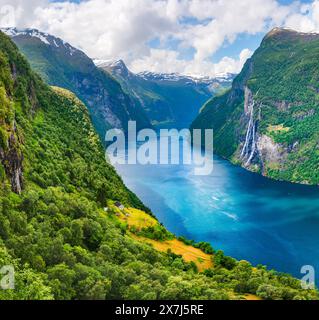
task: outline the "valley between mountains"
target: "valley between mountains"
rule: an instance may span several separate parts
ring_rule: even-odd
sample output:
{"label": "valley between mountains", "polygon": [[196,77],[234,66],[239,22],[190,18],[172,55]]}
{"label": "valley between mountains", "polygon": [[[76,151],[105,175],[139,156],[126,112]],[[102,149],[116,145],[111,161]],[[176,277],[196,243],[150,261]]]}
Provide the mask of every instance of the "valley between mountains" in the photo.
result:
{"label": "valley between mountains", "polygon": [[4,29],[0,37],[0,265],[13,265],[16,271],[16,290],[0,291],[0,299],[43,300],[115,299],[240,300],[318,300],[318,290],[302,290],[300,279],[232,258],[205,242],[197,243],[184,237],[177,237],[166,229],[138,197],[127,188],[114,168],[105,162],[103,142],[105,131],[109,128],[126,128],[128,119],[137,121],[139,128],[168,127],[189,125],[199,113],[191,128],[214,128],[217,153],[249,169],[274,178],[303,183],[318,184],[317,169],[317,72],[312,65],[317,53],[317,36],[301,34],[280,29],[268,34],[260,47],[239,76],[224,75],[215,79],[196,79],[180,75],[132,74],[122,62],[95,62],[62,40],[36,30]]}

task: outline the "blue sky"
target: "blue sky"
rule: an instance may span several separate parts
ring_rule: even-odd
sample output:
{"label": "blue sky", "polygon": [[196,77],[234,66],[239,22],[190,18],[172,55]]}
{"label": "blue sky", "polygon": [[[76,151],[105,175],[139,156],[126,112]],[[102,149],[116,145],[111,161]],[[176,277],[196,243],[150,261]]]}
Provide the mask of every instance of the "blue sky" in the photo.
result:
{"label": "blue sky", "polygon": [[[257,49],[261,42],[265,34],[265,32],[260,32],[255,35],[243,34],[242,34],[231,44],[225,44],[222,49],[218,50],[218,52],[214,55],[214,59],[218,60],[223,58],[225,56],[229,56],[233,58],[236,58],[240,53],[242,49],[243,48],[247,48],[251,50],[251,51],[255,51]],[[280,0],[279,3],[283,5],[288,5],[293,3],[295,1],[289,0]],[[301,3],[303,3],[307,4],[312,3],[312,0],[302,0]]]}
{"label": "blue sky", "polygon": [[[221,49],[216,52],[212,58],[215,60],[219,60],[226,56],[233,58],[238,57],[243,48],[247,48],[253,51],[257,49],[265,34],[264,32],[260,32],[255,35],[242,34],[232,43],[225,43]],[[181,58],[187,59],[191,59],[195,51],[191,48],[187,48],[189,49],[181,53]],[[158,38],[156,37],[148,42],[149,46],[153,48],[159,48],[160,44]],[[199,20],[185,17],[182,21],[186,24],[191,24],[198,23]],[[278,3],[282,5],[289,5],[296,1],[294,0],[278,0]],[[70,1],[66,0],[62,1],[56,0],[52,0],[49,2],[72,2],[77,3],[84,2],[84,0],[72,0]],[[169,48],[176,49],[177,43],[171,40],[167,47]],[[314,1],[312,0],[300,0],[301,3],[310,4]]]}
{"label": "blue sky", "polygon": [[[81,49],[91,57],[102,60],[123,59],[133,71],[175,72],[196,75],[208,76],[228,72],[239,72],[243,64],[259,45],[264,35],[274,27],[286,27],[305,32],[319,31],[319,0],[194,0],[88,0],[82,1],[32,0],[28,1],[10,0],[10,4],[16,7],[17,17],[17,27],[33,27],[59,37]],[[9,0],[0,0],[1,5]]]}
{"label": "blue sky", "polygon": [[[252,51],[256,50],[260,44],[266,32],[261,32],[254,35],[242,34],[232,43],[225,43],[222,48],[217,51],[212,57],[213,60],[219,60],[226,56],[228,56],[232,58],[236,58],[244,48],[248,48]],[[189,48],[181,53],[180,57],[188,60],[192,59],[194,53],[194,49]],[[148,45],[153,48],[161,48],[158,37],[154,37],[151,41],[148,41]],[[193,24],[198,22],[198,20],[185,17],[183,20],[185,24]],[[171,41],[167,44],[166,48],[176,49],[178,42]],[[287,5],[292,4],[295,0],[278,0],[278,4]],[[77,3],[84,2],[84,0],[72,0],[70,1],[66,0],[62,1],[56,0],[52,0],[49,2],[72,2]],[[300,2],[308,4],[314,2],[311,0],[300,0]]]}

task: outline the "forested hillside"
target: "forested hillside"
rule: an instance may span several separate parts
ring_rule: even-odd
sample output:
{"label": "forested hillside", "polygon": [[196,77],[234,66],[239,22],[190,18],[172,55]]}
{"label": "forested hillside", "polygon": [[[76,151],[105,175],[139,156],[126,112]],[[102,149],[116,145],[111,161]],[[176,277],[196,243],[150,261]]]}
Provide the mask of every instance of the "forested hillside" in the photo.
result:
{"label": "forested hillside", "polygon": [[62,89],[48,87],[31,69],[29,65],[8,37],[0,32],[0,124],[1,132],[0,159],[0,266],[12,264],[15,268],[15,290],[0,290],[0,299],[190,299],[244,299],[246,294],[265,299],[318,299],[318,292],[302,290],[298,280],[267,270],[261,266],[254,268],[247,262],[238,262],[215,251],[205,244],[195,244],[184,239],[179,240],[194,246],[211,255],[212,267],[199,274],[196,264],[185,261],[171,250],[164,252],[157,251],[142,239],[150,239],[158,243],[175,238],[152,218],[148,228],[136,227],[132,221],[123,221],[113,206],[119,201],[132,212],[150,212],[123,184],[113,168],[105,162],[103,147],[90,121],[87,109],[72,93]]}
{"label": "forested hillside", "polygon": [[85,104],[88,107],[93,123],[101,138],[104,139],[107,129],[116,127],[126,130],[128,121],[135,120],[139,129],[152,127],[144,111],[138,102],[133,99],[122,90],[121,86],[114,78],[98,69],[94,64],[92,60],[81,51],[60,39],[33,29],[19,30],[10,28],[2,30],[9,35],[18,46],[21,51],[27,58],[32,67],[44,80],[47,84],[61,87],[69,90],[75,93]]}
{"label": "forested hillside", "polygon": [[241,73],[235,80],[231,90],[207,103],[199,116],[193,123],[192,128],[213,128],[215,135],[214,150],[220,155],[252,171],[258,172],[271,178],[306,184],[319,184],[318,130],[319,118],[319,76],[317,63],[319,58],[319,34],[312,34],[300,33],[290,30],[276,28],[266,35],[261,45],[252,58],[248,60]]}

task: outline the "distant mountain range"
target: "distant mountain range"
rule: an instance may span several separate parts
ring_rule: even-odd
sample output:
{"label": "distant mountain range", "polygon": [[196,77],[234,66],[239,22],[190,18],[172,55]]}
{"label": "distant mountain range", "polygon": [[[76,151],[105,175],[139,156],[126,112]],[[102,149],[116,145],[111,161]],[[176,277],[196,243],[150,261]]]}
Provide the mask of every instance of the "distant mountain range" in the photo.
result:
{"label": "distant mountain range", "polygon": [[212,85],[211,91],[213,92],[224,83],[228,83],[233,80],[236,74],[227,73],[225,74],[216,75],[216,77],[205,77],[185,75],[180,74],[176,73],[157,73],[146,71],[136,74],[147,80],[170,81],[187,81],[190,83],[195,83],[199,84],[200,83],[208,87]]}
{"label": "distant mountain range", "polygon": [[161,127],[178,127],[176,128],[188,127],[193,120],[198,114],[200,109],[205,102],[216,94],[230,87],[232,81],[235,75],[231,74],[222,75],[216,78],[202,77],[194,77],[177,74],[172,74],[145,72],[135,74],[130,71],[122,60],[114,61],[107,61],[95,60],[96,65],[100,68],[114,76],[121,84],[123,89],[133,98],[138,99],[153,125]]}
{"label": "distant mountain range", "polygon": [[113,127],[126,129],[129,120],[137,121],[138,129],[157,127],[175,127],[179,128],[188,127],[197,115],[203,104],[218,92],[230,87],[234,75],[229,74],[220,76],[215,79],[207,78],[198,78],[174,74],[159,74],[148,72],[135,74],[130,71],[122,60],[114,61],[92,61],[86,54],[62,40],[49,34],[33,29],[19,30],[15,28],[5,28],[3,32],[9,35],[29,61],[34,70],[38,72],[48,84],[65,88],[75,93],[88,107],[95,126],[101,137],[105,135],[106,130]]}

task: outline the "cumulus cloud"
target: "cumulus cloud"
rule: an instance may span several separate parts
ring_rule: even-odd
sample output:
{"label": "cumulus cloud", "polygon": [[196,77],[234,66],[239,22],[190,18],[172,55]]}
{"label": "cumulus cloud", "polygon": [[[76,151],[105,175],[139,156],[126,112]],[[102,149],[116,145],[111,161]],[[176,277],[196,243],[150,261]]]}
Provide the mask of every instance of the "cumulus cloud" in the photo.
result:
{"label": "cumulus cloud", "polygon": [[16,27],[23,28],[31,25],[34,21],[35,17],[34,13],[38,8],[46,6],[50,3],[46,0],[31,0],[27,1],[23,0],[0,0],[0,27]]}
{"label": "cumulus cloud", "polygon": [[304,4],[300,6],[300,10],[299,11],[292,14],[287,18],[284,24],[286,27],[294,29],[298,31],[305,32],[319,32],[319,1],[317,0],[316,0],[309,4]]}
{"label": "cumulus cloud", "polygon": [[[225,57],[218,61],[214,61],[214,54],[225,46],[230,45],[242,34],[254,35],[266,31],[275,26],[286,26],[302,31],[319,31],[319,0],[315,0],[311,3],[305,4],[295,0],[289,5],[282,5],[276,0],[119,0],[89,0],[77,2],[70,1],[52,2],[45,0],[12,0],[8,1],[0,0],[0,10],[8,3],[15,8],[16,26],[21,27],[33,27],[60,37],[83,50],[92,58],[105,59],[124,59],[134,71],[178,72],[182,73],[208,75],[224,72],[238,72],[247,58],[252,54],[248,49],[243,50],[239,57]],[[11,21],[0,21],[3,26]]]}
{"label": "cumulus cloud", "polygon": [[179,52],[166,50],[151,49],[149,55],[135,60],[131,64],[132,71],[138,72],[142,70],[146,70],[159,73],[163,71],[163,65],[165,68],[165,72],[170,73],[180,73],[188,75],[201,75],[212,76],[225,73],[239,73],[247,59],[254,53],[248,49],[242,51],[237,59],[225,57],[217,63],[212,62],[207,60],[201,61],[196,60],[196,59],[188,61],[179,59]]}
{"label": "cumulus cloud", "polygon": [[233,42],[239,34],[244,33],[253,35],[259,32],[262,32],[269,27],[270,20],[274,24],[281,24],[289,12],[290,6],[281,6],[274,0],[243,0],[239,1],[235,0],[220,1],[202,0],[195,0],[187,3],[189,3],[188,14],[204,21],[208,18],[208,22],[187,28],[180,36],[186,44],[195,48],[196,52],[195,59],[200,60],[206,59],[214,53],[226,42]]}

